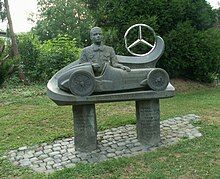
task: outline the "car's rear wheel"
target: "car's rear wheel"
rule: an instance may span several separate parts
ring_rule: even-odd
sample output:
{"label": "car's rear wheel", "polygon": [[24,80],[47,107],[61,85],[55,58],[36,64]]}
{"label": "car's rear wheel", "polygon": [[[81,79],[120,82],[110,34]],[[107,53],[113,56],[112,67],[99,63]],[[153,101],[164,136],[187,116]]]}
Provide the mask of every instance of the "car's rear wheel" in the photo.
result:
{"label": "car's rear wheel", "polygon": [[169,76],[165,70],[158,68],[151,70],[148,75],[147,78],[147,83],[150,88],[156,91],[158,91],[165,90],[169,82]]}
{"label": "car's rear wheel", "polygon": [[94,92],[95,86],[95,80],[94,76],[90,73],[86,71],[80,70],[73,73],[72,73],[69,79],[69,88],[72,93],[78,96],[86,96],[90,95]]}

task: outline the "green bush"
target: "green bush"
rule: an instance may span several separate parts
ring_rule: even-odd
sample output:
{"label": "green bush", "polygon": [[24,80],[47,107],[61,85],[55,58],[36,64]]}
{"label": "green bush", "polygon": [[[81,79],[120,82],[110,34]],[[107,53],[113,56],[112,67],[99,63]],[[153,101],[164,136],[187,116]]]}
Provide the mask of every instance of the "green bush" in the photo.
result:
{"label": "green bush", "polygon": [[[103,28],[106,36],[106,44],[114,47],[117,54],[127,55],[124,45],[124,41],[123,37],[126,30],[132,25],[139,23],[144,23],[150,25],[165,41],[166,48],[165,53],[161,60],[159,62],[158,66],[165,68],[172,77],[186,77],[195,80],[208,82],[212,81],[218,73],[219,55],[219,44],[220,42],[219,31],[211,29],[216,23],[217,18],[217,14],[207,2],[206,0],[147,0],[140,0],[136,1],[132,0],[123,1],[113,0],[98,0],[100,1],[82,0],[87,3],[94,17],[96,25],[97,25]],[[138,47],[137,52],[142,49]]]}
{"label": "green bush", "polygon": [[18,35],[18,44],[20,56],[20,63],[24,71],[26,79],[32,82],[45,82],[52,77],[52,75],[65,66],[73,61],[77,60],[79,56],[80,49],[75,47],[76,42],[67,36],[59,36],[51,40],[45,41],[42,45],[36,36],[31,33],[26,33]]}
{"label": "green bush", "polygon": [[6,81],[9,76],[8,73],[10,70],[13,63],[13,59],[10,58],[8,59],[7,60],[1,67],[0,65],[0,88],[5,81]]}
{"label": "green bush", "polygon": [[55,73],[63,67],[76,60],[79,58],[80,49],[76,47],[76,42],[67,36],[60,36],[60,34],[57,38],[50,40],[46,41],[42,44],[40,48],[40,52],[38,62],[38,75],[41,79],[39,80],[44,81],[50,79]]}
{"label": "green bush", "polygon": [[0,46],[6,45],[5,46],[5,47],[3,51],[2,53],[1,51],[0,58],[0,87],[1,87],[3,83],[4,83],[7,78],[9,70],[13,63],[12,64],[13,60],[11,58],[7,58],[7,59],[3,61],[3,60],[10,52],[10,46],[9,44],[5,44],[6,41],[4,40],[6,39],[0,38]]}
{"label": "green bush", "polygon": [[[0,87],[1,85],[4,81],[4,77],[5,77],[3,70],[3,68],[0,64]],[[0,39],[0,46],[3,46],[4,45],[4,41],[1,37]],[[1,59],[3,58],[3,53],[4,52],[0,53],[0,61],[1,63]]]}
{"label": "green bush", "polygon": [[219,29],[218,29],[212,28],[214,29],[209,29],[205,31],[202,31],[198,32],[199,37],[199,41],[198,50],[201,58],[200,59],[195,61],[195,65],[194,66],[192,62],[191,64],[191,68],[194,68],[194,71],[192,71],[192,77],[194,77],[190,79],[195,79],[199,81],[207,82],[211,82],[215,79],[219,78],[220,72],[220,33]]}
{"label": "green bush", "polygon": [[[206,0],[195,0],[197,1],[189,0],[147,0],[137,0],[139,1],[129,0],[125,1],[111,0],[106,1],[106,0],[93,1],[89,0],[82,0],[87,3],[94,17],[96,25],[100,26],[106,31],[112,30],[115,35],[113,36],[116,41],[107,41],[108,44],[113,46],[117,49],[117,53],[125,53],[124,48],[123,36],[128,27],[137,23],[144,23],[149,25],[154,28],[155,31],[163,37],[164,35],[168,34],[171,30],[175,29],[178,23],[189,21],[193,27],[194,27],[198,30],[205,30],[213,26],[216,21],[215,16],[216,15],[209,4],[207,4]],[[120,43],[118,39],[121,39]]]}
{"label": "green bush", "polygon": [[191,26],[189,22],[185,22],[177,25],[176,29],[173,30],[167,35],[164,38],[166,44],[166,48],[164,56],[162,58],[159,62],[158,66],[162,67],[168,71],[171,77],[184,77],[195,80],[199,81],[208,82],[212,82],[219,72],[220,62],[220,35],[219,30],[215,29],[211,29],[204,31],[198,31]]}
{"label": "green bush", "polygon": [[40,43],[37,37],[31,33],[23,33],[25,34],[20,34],[17,38],[17,40],[21,62],[20,62],[23,68],[23,70],[28,81],[34,81],[38,79],[38,75],[39,75],[37,67],[38,67],[38,59],[39,53]]}

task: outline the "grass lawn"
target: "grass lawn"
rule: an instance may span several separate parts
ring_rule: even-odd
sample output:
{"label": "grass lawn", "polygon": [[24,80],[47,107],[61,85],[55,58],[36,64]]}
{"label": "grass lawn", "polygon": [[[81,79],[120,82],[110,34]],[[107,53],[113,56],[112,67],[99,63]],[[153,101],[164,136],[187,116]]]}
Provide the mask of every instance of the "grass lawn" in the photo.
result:
{"label": "grass lawn", "polygon": [[[73,135],[73,125],[71,107],[59,107],[46,97],[44,86],[35,85],[33,86],[19,86],[15,88],[8,88],[0,89],[0,178],[91,178],[220,178],[220,87],[201,89],[178,93],[174,98],[161,100],[160,106],[161,108],[161,118],[162,120],[191,113],[201,116],[202,121],[195,124],[199,127],[203,137],[192,140],[182,140],[179,144],[166,148],[161,148],[159,150],[129,158],[114,159],[97,164],[79,164],[74,168],[66,169],[47,175],[36,173],[29,169],[21,168],[12,165],[5,159],[1,158],[6,151],[23,146],[29,146],[45,142],[51,142],[59,138],[69,137]],[[98,130],[102,130],[127,124],[135,124],[135,107],[134,102],[123,102],[121,103],[110,103],[100,104],[96,105],[97,115]]]}

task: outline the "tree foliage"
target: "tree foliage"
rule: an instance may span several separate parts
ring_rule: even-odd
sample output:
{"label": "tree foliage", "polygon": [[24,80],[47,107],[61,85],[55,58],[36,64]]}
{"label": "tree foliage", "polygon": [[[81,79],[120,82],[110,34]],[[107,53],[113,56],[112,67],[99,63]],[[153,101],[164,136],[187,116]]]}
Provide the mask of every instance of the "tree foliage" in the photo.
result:
{"label": "tree foliage", "polygon": [[18,44],[23,66],[24,71],[29,81],[32,82],[36,81],[41,82],[45,82],[51,78],[54,73],[55,73],[63,67],[74,61],[78,59],[79,55],[80,49],[76,47],[76,41],[66,35],[63,36],[59,35],[55,38],[50,40],[45,41],[42,45],[38,38],[34,34],[30,33],[25,33],[18,36]]}
{"label": "tree foliage", "polygon": [[220,38],[218,30],[208,30],[215,25],[217,18],[216,14],[217,14],[205,0],[140,0],[136,1],[132,0],[123,1],[113,0],[84,0],[88,5],[92,13],[95,20],[95,24],[103,28],[107,36],[106,41],[107,44],[113,46],[118,54],[128,54],[124,46],[124,41],[123,37],[126,30],[132,25],[139,23],[144,23],[150,25],[158,34],[164,38],[166,46],[164,55],[159,62],[159,66],[165,68],[173,78],[179,76],[207,82],[212,80],[218,70],[220,61],[219,52],[219,40]]}
{"label": "tree foliage", "polygon": [[216,17],[217,21],[216,24],[217,28],[219,28],[220,30],[220,1],[219,4],[219,8],[217,9],[215,9]]}
{"label": "tree foliage", "polygon": [[[18,75],[21,82],[26,83],[25,77],[22,69],[19,63],[20,59],[20,55],[19,55],[17,43],[15,34],[13,28],[12,20],[10,12],[8,0],[3,0],[5,1],[0,1],[0,14],[2,21],[7,20],[8,26],[9,38],[10,36],[11,41],[10,54],[6,55],[3,59],[0,59],[0,67],[2,70],[3,71],[8,68],[5,68],[5,61],[8,60],[9,56],[12,59],[13,63],[12,63],[10,68],[9,71],[3,73],[5,74],[1,76],[4,76],[2,81],[4,81],[6,76],[8,76],[16,71],[18,71]],[[8,62],[7,64],[9,64]]]}
{"label": "tree foliage", "polygon": [[57,37],[57,36],[62,34],[66,34],[76,39],[78,46],[81,46],[82,44],[87,45],[88,43],[87,38],[88,40],[88,32],[91,27],[92,21],[91,16],[90,16],[86,7],[85,3],[83,3],[79,0],[38,0],[38,9],[39,17],[37,21],[36,26],[33,30],[39,37],[41,41],[48,40]]}
{"label": "tree foliage", "polygon": [[125,1],[111,0],[106,1],[104,0],[84,0],[88,5],[94,17],[96,25],[100,26],[106,30],[104,31],[113,31],[114,36],[114,40],[108,41],[110,45],[114,46],[118,49],[120,53],[126,53],[123,47],[124,45],[121,40],[119,44],[115,43],[115,39],[122,39],[124,34],[128,27],[137,23],[144,23],[149,25],[154,28],[156,32],[162,36],[169,34],[169,32],[176,28],[179,23],[186,22],[190,22],[191,26],[195,27],[198,30],[205,30],[213,26],[215,22],[215,14],[212,9],[210,5],[204,0],[151,0],[148,1],[144,0],[137,0],[139,1],[129,0]]}
{"label": "tree foliage", "polygon": [[40,76],[41,76],[43,81],[48,80],[59,70],[63,67],[78,59],[79,57],[80,49],[76,47],[76,41],[67,36],[63,36],[59,35],[59,36],[51,40],[46,41],[42,44],[40,48],[40,52],[38,60],[38,72]]}
{"label": "tree foliage", "polygon": [[23,69],[25,74],[28,81],[32,81],[37,80],[38,70],[38,59],[40,51],[39,49],[40,45],[40,43],[37,37],[33,34],[29,32],[30,33],[25,33],[19,34],[17,38],[18,40],[18,46],[20,54],[21,60],[22,69]]}
{"label": "tree foliage", "polygon": [[189,22],[185,22],[180,24],[167,35],[164,40],[166,41],[166,52],[162,58],[159,62],[159,65],[163,68],[167,70],[172,77],[185,77],[194,80],[202,81],[206,82],[210,82],[217,77],[220,72],[220,35],[219,30],[213,28],[203,31],[198,31],[193,27],[191,26]]}
{"label": "tree foliage", "polygon": [[0,0],[0,18],[3,22],[6,18],[6,12],[4,6],[3,0]]}

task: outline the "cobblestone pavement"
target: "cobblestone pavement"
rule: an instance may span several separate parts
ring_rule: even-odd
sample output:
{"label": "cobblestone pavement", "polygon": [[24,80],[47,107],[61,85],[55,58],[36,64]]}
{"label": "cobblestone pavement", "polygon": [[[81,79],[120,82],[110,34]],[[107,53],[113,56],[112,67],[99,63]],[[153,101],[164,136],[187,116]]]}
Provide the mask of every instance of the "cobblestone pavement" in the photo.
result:
{"label": "cobblestone pavement", "polygon": [[15,165],[19,166],[28,167],[37,172],[42,172],[49,173],[55,170],[61,169],[67,167],[74,167],[76,163],[82,162],[83,163],[93,163],[103,161],[109,158],[114,158],[126,156],[126,157],[135,155],[139,153],[144,152],[151,151],[159,147],[171,145],[176,143],[182,138],[187,138],[192,139],[196,137],[201,137],[202,135],[197,129],[197,128],[190,123],[199,120],[199,117],[193,114],[190,114],[185,116],[169,119],[161,122],[161,142],[157,146],[149,147],[144,146],[139,143],[137,139],[136,129],[136,125],[128,125],[109,129],[104,131],[98,132],[98,149],[90,153],[86,153],[75,151],[74,144],[74,138],[67,138],[60,140],[55,141],[52,144],[44,143],[36,146],[30,147],[25,146],[8,152],[7,156],[11,162]]}

